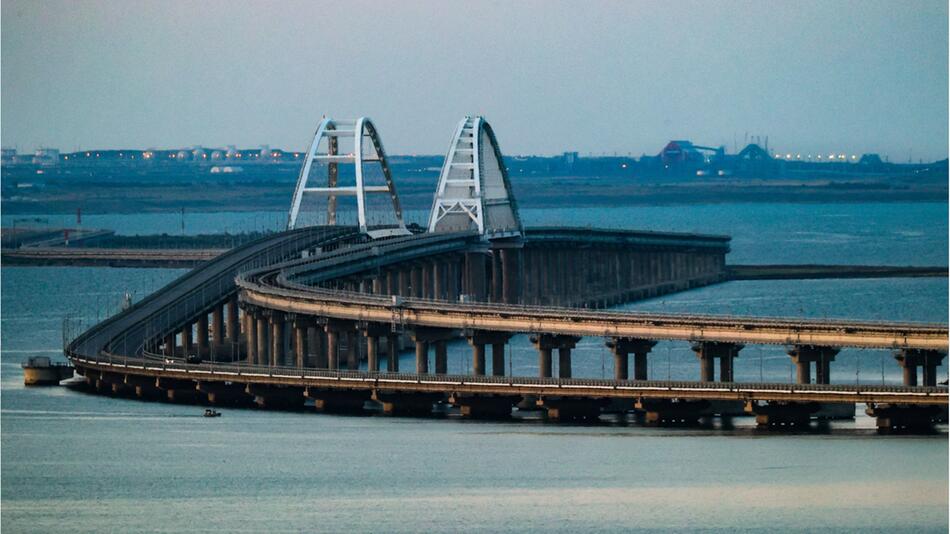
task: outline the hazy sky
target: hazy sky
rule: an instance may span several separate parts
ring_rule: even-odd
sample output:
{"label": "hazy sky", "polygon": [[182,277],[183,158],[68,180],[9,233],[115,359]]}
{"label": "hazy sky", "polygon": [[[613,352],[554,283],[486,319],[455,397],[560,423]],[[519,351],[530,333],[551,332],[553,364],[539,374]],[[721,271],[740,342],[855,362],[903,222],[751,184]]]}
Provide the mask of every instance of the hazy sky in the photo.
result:
{"label": "hazy sky", "polygon": [[707,145],[742,143],[745,134],[768,135],[771,149],[795,152],[880,152],[895,160],[944,158],[948,151],[948,21],[947,2],[879,2],[402,2],[20,1],[2,0],[2,144],[28,150],[40,145],[62,148],[259,145],[303,150],[322,115],[344,118],[366,115],[374,119],[389,153],[444,153],[457,121],[466,114],[482,114],[492,123],[505,153],[656,153],[669,138],[686,138]]}

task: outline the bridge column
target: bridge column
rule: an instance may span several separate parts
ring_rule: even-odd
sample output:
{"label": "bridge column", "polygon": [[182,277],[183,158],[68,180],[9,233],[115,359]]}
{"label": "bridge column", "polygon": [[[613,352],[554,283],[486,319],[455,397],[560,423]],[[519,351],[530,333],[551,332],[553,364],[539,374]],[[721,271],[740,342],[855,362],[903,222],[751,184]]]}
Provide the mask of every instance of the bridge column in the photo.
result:
{"label": "bridge column", "polygon": [[628,379],[628,354],[634,353],[634,367],[633,380],[647,380],[647,355],[656,344],[656,341],[636,338],[609,338],[605,344],[613,351],[615,362],[615,379],[620,380],[624,380]]}
{"label": "bridge column", "polygon": [[339,370],[338,334],[337,330],[329,328],[329,325],[326,330],[327,342],[327,351],[328,361],[327,368],[330,370]]}
{"label": "bridge column", "polygon": [[163,354],[166,356],[174,356],[176,346],[175,341],[175,334],[173,333],[165,336],[163,342]]}
{"label": "bridge column", "polygon": [[[410,332],[410,336],[415,343],[416,353],[416,372],[420,374],[429,373],[429,365],[428,361],[429,347],[434,345],[436,352],[436,374],[441,369],[446,370],[447,366],[447,353],[443,343],[456,337],[454,330],[448,329],[425,327],[418,327]],[[439,348],[441,343],[443,348]]]}
{"label": "bridge column", "polygon": [[447,342],[444,340],[439,340],[434,342],[435,352],[435,374],[447,374]]}
{"label": "bridge column", "polygon": [[411,297],[422,298],[424,295],[424,288],[422,267],[417,264],[411,268],[410,274],[412,287],[411,288]]}
{"label": "bridge column", "polygon": [[503,273],[500,250],[492,250],[491,259],[491,266],[492,270],[491,283],[491,302],[503,302]]}
{"label": "bridge column", "polygon": [[197,319],[197,352],[199,357],[203,359],[207,356],[209,348],[209,321],[207,312],[202,312]]}
{"label": "bridge column", "polygon": [[561,346],[558,348],[559,360],[559,378],[572,378],[571,352],[573,345],[569,346]]}
{"label": "bridge column", "polygon": [[939,351],[916,349],[901,349],[895,352],[894,356],[903,369],[903,384],[906,386],[914,386],[918,385],[918,379],[917,366],[923,367],[923,386],[935,387],[937,382],[937,368],[945,357],[945,353]]}
{"label": "bridge column", "polygon": [[430,262],[428,269],[431,273],[432,285],[432,293],[431,298],[436,299],[442,299],[445,288],[445,282],[444,264],[442,258],[438,258]]}
{"label": "bridge column", "polygon": [[[389,332],[389,325],[374,323],[368,323],[360,327],[362,335],[365,337],[367,350],[367,370],[370,372],[378,372],[380,369],[379,361],[380,347],[380,338],[386,336]],[[396,281],[398,284],[398,275]]]}
{"label": "bridge column", "polygon": [[428,342],[416,339],[415,342],[416,368],[416,374],[424,374],[428,373]]}
{"label": "bridge column", "polygon": [[422,298],[429,299],[435,298],[433,290],[435,265],[431,262],[427,262],[421,267],[422,277]]}
{"label": "bridge column", "polygon": [[398,359],[399,353],[399,335],[391,332],[387,337],[388,360],[387,361],[387,371],[395,373],[399,371],[399,363]]}
{"label": "bridge column", "polygon": [[224,319],[224,302],[215,306],[212,310],[211,330],[212,338],[211,348],[213,353],[225,344]]}
{"label": "bridge column", "polygon": [[387,294],[394,295],[398,294],[398,273],[393,270],[388,270],[386,273],[386,280]]}
{"label": "bridge column", "polygon": [[[543,305],[550,303],[551,291],[551,266],[549,260],[550,254],[548,248],[538,248],[535,253],[535,257],[537,277],[537,295],[536,302]],[[583,258],[580,263],[583,265]]]}
{"label": "bridge column", "polygon": [[256,320],[253,313],[249,309],[245,309],[244,319],[246,336],[245,337],[246,345],[247,363],[250,365],[257,365],[257,347],[256,324]]}
{"label": "bridge column", "polygon": [[297,368],[304,368],[306,362],[308,351],[308,326],[307,321],[297,318],[293,323],[294,337],[295,363]]}
{"label": "bridge column", "polygon": [[826,384],[830,383],[830,362],[834,361],[836,355],[840,349],[826,346],[802,345],[796,345],[790,348],[786,351],[791,357],[796,366],[797,382],[801,384],[806,384],[810,383],[810,370],[812,361],[816,364],[816,383],[821,384]]}
{"label": "bridge column", "polygon": [[522,286],[521,281],[521,267],[522,249],[518,248],[502,248],[500,257],[502,266],[502,299],[504,303],[514,304],[521,301]]}
{"label": "bridge column", "polygon": [[492,376],[505,376],[505,345],[510,338],[512,334],[504,332],[484,331],[480,330],[470,332],[466,336],[469,343],[473,348],[473,366],[474,374],[478,375],[482,375],[486,373],[485,350],[485,345],[491,345],[492,359]]}
{"label": "bridge column", "polygon": [[492,376],[505,376],[505,352],[506,342],[497,342],[491,344],[492,350]]}
{"label": "bridge column", "polygon": [[306,329],[308,353],[310,366],[319,369],[324,369],[327,367],[325,341],[325,334],[322,329],[310,323]]}
{"label": "bridge column", "polygon": [[189,323],[182,328],[181,335],[181,340],[182,354],[186,358],[192,349],[192,340],[193,324]]}
{"label": "bridge column", "polygon": [[459,294],[459,281],[460,269],[458,256],[451,256],[448,261],[447,266],[447,284],[446,289],[447,293],[446,298],[448,300],[457,302]]}
{"label": "bridge column", "polygon": [[349,348],[355,346],[351,336],[354,332],[354,324],[344,320],[328,320],[324,327],[327,338],[327,368],[333,370],[339,370],[344,368],[344,362],[341,362],[340,354],[341,342],[347,345],[347,349],[345,365],[348,366],[350,357]]}
{"label": "bridge column", "polygon": [[348,370],[359,370],[359,339],[351,328],[345,332],[345,337],[347,348],[346,354],[347,358],[346,365]]}
{"label": "bridge column", "polygon": [[270,318],[271,334],[270,338],[271,344],[270,357],[269,361],[271,366],[281,366],[285,364],[284,327],[284,317],[282,313],[276,312],[272,312]]}
{"label": "bridge column", "polygon": [[367,370],[370,372],[379,372],[378,347],[378,337],[371,335],[366,335],[367,357]]}
{"label": "bridge column", "polygon": [[226,328],[227,339],[229,343],[237,344],[240,342],[239,309],[237,296],[235,293],[228,301],[227,305]]}
{"label": "bridge column", "polygon": [[408,297],[412,295],[410,295],[410,280],[411,276],[409,271],[405,269],[401,269],[398,273],[398,294],[404,297]]}
{"label": "bridge column", "polygon": [[257,360],[259,365],[270,365],[271,358],[270,354],[269,331],[269,327],[267,317],[262,313],[258,313],[256,320]]}
{"label": "bridge column", "polygon": [[535,346],[539,352],[539,365],[541,377],[551,377],[551,351],[556,348],[559,354],[559,378],[571,378],[571,349],[575,347],[577,342],[580,338],[576,336],[564,335],[542,334],[541,335],[532,337],[531,341]]}
{"label": "bridge column", "polygon": [[474,342],[474,340],[470,338],[469,342],[472,347],[473,353],[473,374],[477,376],[483,376],[485,373],[485,344]]}
{"label": "bridge column", "polygon": [[701,381],[706,382],[714,381],[714,358],[720,358],[720,381],[725,382],[730,382],[734,380],[733,371],[733,360],[744,345],[734,343],[722,342],[709,342],[705,341],[694,344],[692,348],[696,353],[701,362]]}
{"label": "bridge column", "polygon": [[487,282],[486,263],[484,254],[480,252],[466,252],[464,256],[464,268],[465,292],[477,301],[482,301],[486,300],[487,288]]}
{"label": "bridge column", "polygon": [[946,354],[936,351],[926,351],[923,355],[922,359],[923,375],[923,385],[929,387],[936,387],[937,383],[937,369],[941,364]]}

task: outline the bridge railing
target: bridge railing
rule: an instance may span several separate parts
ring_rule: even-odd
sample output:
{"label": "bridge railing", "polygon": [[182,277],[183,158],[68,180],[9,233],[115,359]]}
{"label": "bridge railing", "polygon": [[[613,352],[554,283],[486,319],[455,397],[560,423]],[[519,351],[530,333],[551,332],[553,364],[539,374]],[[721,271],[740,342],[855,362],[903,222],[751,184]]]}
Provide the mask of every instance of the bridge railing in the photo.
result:
{"label": "bridge railing", "polygon": [[146,353],[147,358],[129,358],[119,355],[103,353],[101,360],[78,358],[83,361],[121,367],[179,372],[195,375],[220,375],[245,377],[264,376],[278,378],[349,380],[364,382],[401,382],[434,383],[449,385],[489,384],[507,386],[535,386],[568,388],[575,387],[613,389],[625,388],[670,390],[683,389],[732,392],[777,391],[792,393],[798,392],[885,393],[916,393],[934,396],[948,396],[948,387],[909,386],[862,384],[801,384],[766,382],[705,382],[681,380],[619,380],[613,379],[475,375],[376,372],[355,370],[335,370],[290,366],[266,366],[237,363],[204,362],[193,364],[172,360],[155,353]]}

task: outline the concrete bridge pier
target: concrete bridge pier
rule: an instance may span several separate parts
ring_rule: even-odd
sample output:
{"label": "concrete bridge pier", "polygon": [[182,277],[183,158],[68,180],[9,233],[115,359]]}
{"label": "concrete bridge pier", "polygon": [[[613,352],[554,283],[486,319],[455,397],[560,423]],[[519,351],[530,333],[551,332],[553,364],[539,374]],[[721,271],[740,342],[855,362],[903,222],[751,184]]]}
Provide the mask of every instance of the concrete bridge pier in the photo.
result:
{"label": "concrete bridge pier", "polygon": [[739,352],[744,346],[740,344],[724,342],[710,342],[704,341],[696,343],[692,346],[692,350],[695,352],[701,363],[700,381],[705,382],[710,382],[714,381],[714,361],[717,357],[720,361],[720,382],[734,382],[733,365],[733,360],[737,357]]}
{"label": "concrete bridge pier", "polygon": [[268,386],[252,384],[247,384],[244,390],[245,394],[251,397],[256,405],[261,408],[290,409],[299,409],[303,407],[304,403],[303,388],[295,387]]}
{"label": "concrete bridge pier", "polygon": [[515,304],[521,302],[522,288],[522,248],[504,248],[500,250],[500,256],[502,280],[501,294],[503,302],[510,304]]}
{"label": "concrete bridge pier", "polygon": [[378,336],[368,335],[366,337],[367,359],[367,372],[379,372]]}
{"label": "concrete bridge pier", "polygon": [[647,380],[647,356],[657,342],[651,340],[632,338],[611,338],[607,340],[606,344],[611,350],[614,356],[615,370],[615,379],[620,380],[627,380],[629,367],[629,354],[634,353],[634,367],[633,380]]}
{"label": "concrete bridge pier", "polygon": [[392,373],[399,372],[399,335],[391,331],[387,336],[387,371]]}
{"label": "concrete bridge pier", "polygon": [[634,407],[642,415],[644,424],[654,426],[669,425],[673,426],[690,425],[695,425],[699,423],[700,419],[708,409],[710,405],[709,401],[701,400],[666,399],[648,399],[640,398],[635,402]]}
{"label": "concrete bridge pier", "polygon": [[310,366],[317,369],[327,369],[327,363],[326,335],[322,327],[314,322],[308,325],[307,330],[307,343]]}
{"label": "concrete bridge pier", "polygon": [[531,336],[531,341],[539,352],[539,375],[543,378],[552,376],[552,350],[557,348],[559,359],[558,374],[559,378],[571,378],[571,351],[576,345],[576,343],[580,338],[576,336],[564,335],[542,334],[540,336]]}
{"label": "concrete bridge pier", "polygon": [[328,320],[324,326],[326,336],[327,368],[330,370],[338,370],[342,368],[341,363],[341,345],[346,345],[346,351],[344,354],[346,367],[350,367],[351,361],[356,359],[354,336],[354,325],[352,322],[340,320]]}
{"label": "concrete bridge pier", "polygon": [[263,313],[257,313],[255,321],[256,339],[256,354],[257,356],[256,365],[270,365],[270,360],[269,335],[269,331],[267,319]]}
{"label": "concrete bridge pier", "polygon": [[222,349],[225,345],[224,316],[224,303],[221,303],[214,306],[211,313],[211,346],[212,354],[215,354]]}
{"label": "concrete bridge pier", "polygon": [[201,359],[205,359],[209,354],[210,349],[209,340],[210,342],[208,312],[203,312],[198,316],[197,325],[197,354]]}
{"label": "concrete bridge pier", "polygon": [[247,308],[244,315],[246,351],[247,353],[247,363],[250,365],[256,365],[258,360],[257,349],[257,338],[256,319],[253,313]]}
{"label": "concrete bridge pier", "polygon": [[410,336],[415,344],[416,358],[416,374],[425,374],[430,372],[429,361],[429,347],[435,348],[435,374],[447,374],[447,349],[446,342],[456,337],[454,330],[424,327],[420,327],[410,331]]}
{"label": "concrete bridge pier", "polygon": [[445,397],[443,393],[410,393],[380,390],[374,390],[371,399],[381,404],[385,414],[392,415],[409,415],[420,416],[431,415],[434,403],[443,401]]}
{"label": "concrete bridge pier", "polygon": [[816,383],[821,384],[830,384],[830,364],[835,358],[840,349],[832,347],[808,345],[796,345],[790,348],[786,351],[791,357],[796,366],[797,374],[797,382],[800,384],[809,384],[811,380],[810,375],[811,365],[814,361],[816,370]]}
{"label": "concrete bridge pier", "polygon": [[179,380],[157,377],[154,384],[156,389],[161,390],[165,392],[165,400],[171,402],[194,403],[196,400],[196,391],[193,382],[189,381]]}
{"label": "concrete bridge pier", "polygon": [[420,298],[424,297],[423,271],[421,266],[415,263],[411,268],[410,272],[411,286],[411,297]]}
{"label": "concrete bridge pier", "polygon": [[474,395],[453,393],[448,398],[448,402],[459,409],[462,417],[477,419],[503,419],[511,417],[512,407],[521,400],[521,396],[489,395]]}
{"label": "concrete bridge pier", "polygon": [[240,384],[232,384],[228,385],[221,383],[199,381],[195,385],[196,391],[200,394],[205,395],[208,403],[214,405],[245,405],[249,404],[247,395],[245,393],[245,387]]}
{"label": "concrete bridge pier", "polygon": [[124,377],[123,381],[129,388],[133,389],[136,397],[142,399],[149,399],[156,398],[163,392],[155,386],[156,382],[153,378],[126,374]]}
{"label": "concrete bridge pier", "polygon": [[311,326],[311,322],[308,318],[301,316],[294,316],[292,320],[294,356],[294,363],[296,367],[303,368],[307,366],[307,362],[310,351],[309,343],[310,339],[308,331]]}
{"label": "concrete bridge pier", "polygon": [[175,337],[174,333],[166,335],[163,339],[163,348],[162,353],[166,356],[174,356],[176,347]]}
{"label": "concrete bridge pier", "polygon": [[473,338],[469,338],[469,342],[472,348],[473,353],[472,374],[476,376],[481,376],[485,375],[485,344],[476,342]]}
{"label": "concrete bridge pier", "polygon": [[227,342],[233,344],[239,344],[241,331],[239,318],[240,318],[238,298],[236,294],[229,298],[227,305],[226,326],[225,330],[227,335]]}
{"label": "concrete bridge pier", "polygon": [[443,339],[434,342],[435,361],[435,374],[447,374],[447,341]]}
{"label": "concrete bridge pier", "polygon": [[604,399],[590,398],[550,397],[541,397],[536,402],[537,406],[545,410],[547,414],[548,419],[555,420],[594,420],[600,417],[602,408],[609,403]]}
{"label": "concrete bridge pier", "polygon": [[385,337],[389,332],[389,326],[376,323],[368,323],[360,327],[361,334],[365,339],[366,344],[367,368],[368,372],[379,372],[380,368],[380,338]]}
{"label": "concrete bridge pier", "polygon": [[878,431],[882,433],[901,432],[922,432],[927,433],[933,431],[933,426],[938,423],[946,423],[948,419],[947,406],[929,405],[881,404],[868,403],[865,414],[876,418],[876,424]]}
{"label": "concrete bridge pier", "polygon": [[463,277],[464,283],[465,293],[475,300],[480,301],[486,300],[488,289],[487,283],[486,260],[486,256],[484,252],[465,252],[464,257]]}
{"label": "concrete bridge pier", "polygon": [[270,340],[271,344],[270,351],[270,357],[269,361],[271,366],[275,367],[285,365],[285,352],[284,333],[285,319],[284,314],[272,310],[269,318],[270,322]]}
{"label": "concrete bridge pier", "polygon": [[182,353],[183,357],[187,357],[191,353],[192,349],[192,342],[193,324],[189,323],[183,327],[181,333],[181,343]]}
{"label": "concrete bridge pier", "polygon": [[482,331],[470,331],[465,336],[473,350],[473,374],[478,375],[484,375],[487,373],[485,347],[491,345],[492,363],[491,375],[495,376],[505,376],[505,346],[512,334],[502,332]]}
{"label": "concrete bridge pier", "polygon": [[351,328],[343,332],[346,351],[346,370],[359,370],[359,351],[360,339],[352,328]]}
{"label": "concrete bridge pier", "polygon": [[416,374],[424,374],[428,373],[428,356],[429,346],[428,342],[420,339],[414,339],[415,347],[416,369]]}
{"label": "concrete bridge pier", "polygon": [[942,362],[946,354],[942,352],[933,350],[909,349],[901,349],[895,352],[894,356],[898,363],[903,369],[903,384],[906,386],[916,386],[918,383],[918,378],[917,367],[922,367],[922,371],[923,386],[935,387],[937,382],[937,369]]}
{"label": "concrete bridge pier", "polygon": [[307,387],[303,393],[304,398],[311,399],[314,401],[314,406],[317,411],[329,413],[358,413],[363,411],[365,402],[370,399],[370,392],[362,390],[324,390]]}
{"label": "concrete bridge pier", "polygon": [[745,412],[755,416],[757,426],[770,428],[795,426],[800,427],[809,426],[812,415],[820,411],[821,405],[817,403],[785,402],[761,402],[750,400],[745,403]]}

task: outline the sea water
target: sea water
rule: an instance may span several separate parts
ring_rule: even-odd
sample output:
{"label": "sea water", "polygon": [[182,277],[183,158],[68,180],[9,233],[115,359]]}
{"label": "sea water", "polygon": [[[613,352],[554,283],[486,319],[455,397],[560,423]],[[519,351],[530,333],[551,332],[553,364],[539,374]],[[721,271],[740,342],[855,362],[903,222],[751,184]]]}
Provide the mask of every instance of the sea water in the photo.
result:
{"label": "sea water", "polygon": [[[948,470],[946,428],[927,436],[878,436],[867,416],[798,435],[756,431],[746,418],[736,419],[736,429],[655,429],[629,424],[563,425],[534,420],[511,423],[374,416],[342,416],[226,409],[222,418],[204,419],[200,408],[97,396],[63,388],[24,388],[19,363],[34,354],[61,358],[64,317],[91,324],[117,311],[128,291],[136,300],[182,274],[181,270],[48,267],[3,267],[0,336],[0,436],[2,448],[2,527],[9,531],[401,531],[612,531],[638,529],[806,529],[947,531]],[[947,205],[930,203],[878,204],[738,204],[523,210],[525,224],[597,226],[732,234],[731,263],[837,263],[907,265],[946,265]],[[651,311],[947,322],[947,278],[906,279],[731,282],[623,306]],[[886,351],[845,350],[831,364],[834,383],[900,383],[900,370]],[[788,381],[793,369],[781,349],[749,346],[736,359],[736,380]],[[697,379],[698,362],[686,344],[663,342],[651,352],[649,372],[652,378]],[[181,214],[83,216],[86,224],[131,233],[175,232]],[[574,376],[611,377],[612,361],[601,339],[584,338],[574,353]],[[203,232],[254,228],[253,214],[189,214]],[[523,335],[509,343],[510,373],[536,376],[538,356]],[[463,342],[450,345],[449,372],[468,372],[471,350]]]}

